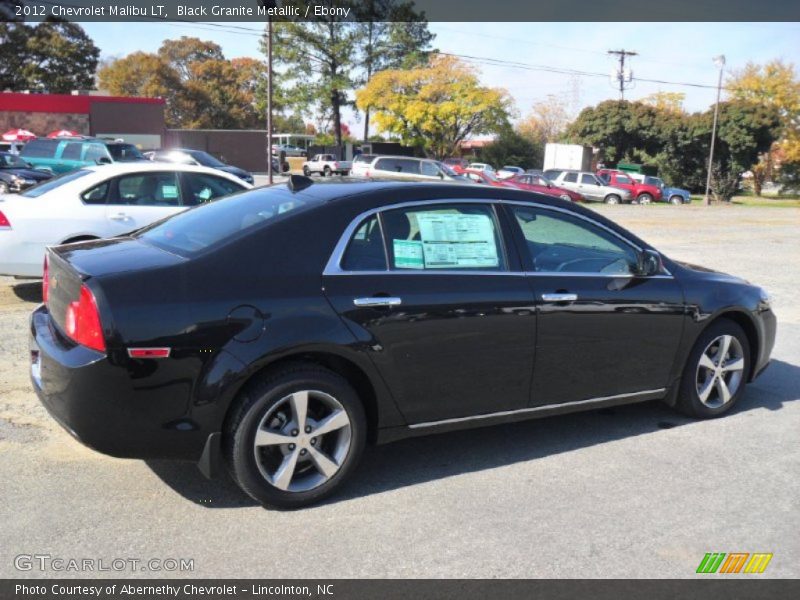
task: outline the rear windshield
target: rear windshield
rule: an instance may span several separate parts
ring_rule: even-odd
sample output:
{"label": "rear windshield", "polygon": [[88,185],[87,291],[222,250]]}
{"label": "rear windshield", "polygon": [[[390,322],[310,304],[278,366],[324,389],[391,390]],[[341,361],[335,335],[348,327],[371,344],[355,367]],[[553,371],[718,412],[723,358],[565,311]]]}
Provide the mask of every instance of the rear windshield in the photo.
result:
{"label": "rear windshield", "polygon": [[358,154],[360,155],[356,155],[353,159],[353,162],[370,162],[376,158],[376,155],[366,154]]}
{"label": "rear windshield", "polygon": [[246,231],[258,228],[266,222],[288,213],[310,206],[314,201],[307,197],[303,199],[285,187],[251,190],[233,195],[212,203],[205,204],[156,223],[139,231],[136,237],[155,246],[184,255],[193,255],[238,236]]}
{"label": "rear windshield", "polygon": [[93,171],[81,169],[66,173],[57,177],[50,179],[32,187],[20,193],[21,196],[35,198],[40,196],[62,185],[87,175]]}

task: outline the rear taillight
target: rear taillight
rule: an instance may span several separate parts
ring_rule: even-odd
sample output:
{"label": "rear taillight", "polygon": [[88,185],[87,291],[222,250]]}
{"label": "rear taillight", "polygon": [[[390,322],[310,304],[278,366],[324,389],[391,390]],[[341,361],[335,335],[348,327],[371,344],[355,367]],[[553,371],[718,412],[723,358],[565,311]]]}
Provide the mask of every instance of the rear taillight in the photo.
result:
{"label": "rear taillight", "polygon": [[10,222],[6,216],[1,210],[0,213],[0,228],[11,228],[11,226]]}
{"label": "rear taillight", "polygon": [[44,259],[43,270],[42,293],[42,302],[47,304],[49,293],[49,265],[47,255]]}
{"label": "rear taillight", "polygon": [[365,172],[365,177],[369,177],[371,176],[371,172],[368,168]]}
{"label": "rear taillight", "polygon": [[332,163],[334,164],[334,168],[337,169],[339,168],[339,163],[337,162]]}
{"label": "rear taillight", "polygon": [[65,323],[66,334],[77,343],[101,352],[105,352],[106,348],[102,332],[99,314],[95,298],[91,291],[86,285],[81,285],[79,300],[71,302],[67,308]]}

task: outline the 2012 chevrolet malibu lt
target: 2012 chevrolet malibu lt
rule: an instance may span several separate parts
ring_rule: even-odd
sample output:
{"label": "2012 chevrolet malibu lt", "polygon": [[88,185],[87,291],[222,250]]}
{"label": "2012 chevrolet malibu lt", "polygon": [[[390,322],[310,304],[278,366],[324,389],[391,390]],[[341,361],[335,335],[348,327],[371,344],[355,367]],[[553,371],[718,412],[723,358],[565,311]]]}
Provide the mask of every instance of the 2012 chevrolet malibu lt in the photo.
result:
{"label": "2012 chevrolet malibu lt", "polygon": [[193,459],[209,477],[226,466],[244,491],[264,505],[285,508],[305,506],[331,494],[351,476],[366,443],[627,403],[659,399],[697,418],[715,417],[729,411],[741,398],[746,384],[767,367],[777,324],[765,291],[740,279],[669,259],[642,240],[591,210],[547,196],[507,188],[377,181],[321,183],[294,176],[287,186],[251,190],[193,209],[120,238],[49,248],[43,282],[44,302],[31,317],[31,376],[37,393],[54,418],[87,446],[117,457]]}

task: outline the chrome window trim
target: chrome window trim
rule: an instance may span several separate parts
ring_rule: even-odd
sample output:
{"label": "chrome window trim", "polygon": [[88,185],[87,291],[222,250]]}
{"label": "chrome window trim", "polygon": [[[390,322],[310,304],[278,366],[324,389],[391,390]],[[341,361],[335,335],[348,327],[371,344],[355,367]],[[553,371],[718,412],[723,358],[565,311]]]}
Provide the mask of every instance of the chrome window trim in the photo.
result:
{"label": "chrome window trim", "polygon": [[489,419],[528,413],[533,413],[565,407],[572,406],[590,405],[595,403],[599,403],[611,400],[658,394],[666,392],[666,388],[659,388],[657,389],[647,390],[593,398],[582,400],[565,402],[554,404],[542,405],[534,407],[490,413],[445,419],[436,421],[416,423],[408,425],[408,429],[418,429],[458,423],[476,420]]}
{"label": "chrome window trim", "polygon": [[[633,274],[617,274],[588,272],[520,271],[430,270],[391,270],[380,215],[378,219],[381,226],[381,234],[384,238],[384,251],[387,269],[379,271],[347,271],[341,268],[341,262],[348,245],[358,226],[366,219],[375,214],[397,209],[427,205],[456,204],[485,204],[494,206],[496,224],[503,246],[502,251],[507,254],[507,243],[503,235],[496,209],[497,205],[515,205],[532,208],[538,208],[562,213],[582,220],[594,226],[601,228],[640,252],[644,251],[641,247],[621,234],[587,216],[559,207],[532,201],[511,200],[492,198],[484,199],[449,199],[417,200],[382,206],[370,209],[356,216],[346,228],[335,246],[323,271],[323,276],[349,275],[376,275],[380,274],[403,275],[437,274],[456,275],[533,276],[583,277],[628,278],[640,277]],[[665,266],[663,273],[646,277],[648,279],[675,279]]]}

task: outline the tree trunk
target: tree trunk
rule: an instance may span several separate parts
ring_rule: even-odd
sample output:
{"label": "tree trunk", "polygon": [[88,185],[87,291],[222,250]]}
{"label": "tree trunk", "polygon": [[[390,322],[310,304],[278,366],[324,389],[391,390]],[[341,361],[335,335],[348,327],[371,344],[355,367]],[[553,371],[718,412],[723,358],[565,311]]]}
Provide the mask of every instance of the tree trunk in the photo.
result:
{"label": "tree trunk", "polygon": [[[331,100],[333,112],[334,126],[334,133],[336,144],[341,150],[342,144],[341,121],[340,107],[341,100],[339,91],[335,88],[331,94]],[[339,156],[339,160],[343,157]]]}

